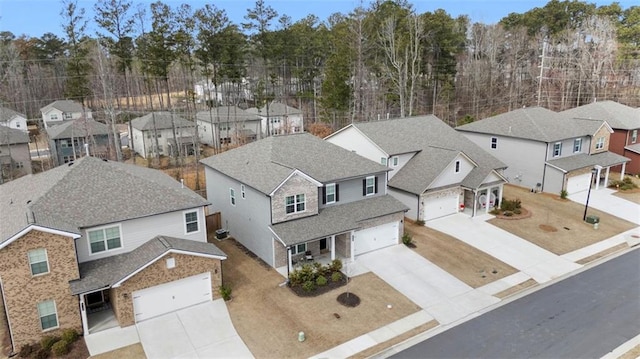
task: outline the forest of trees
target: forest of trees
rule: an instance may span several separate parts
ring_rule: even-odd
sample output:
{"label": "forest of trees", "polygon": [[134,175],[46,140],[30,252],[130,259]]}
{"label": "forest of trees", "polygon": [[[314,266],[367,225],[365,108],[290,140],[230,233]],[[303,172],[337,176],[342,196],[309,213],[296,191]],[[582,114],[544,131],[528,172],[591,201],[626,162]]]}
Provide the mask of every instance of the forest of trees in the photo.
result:
{"label": "forest of trees", "polygon": [[[99,118],[120,121],[149,111],[173,110],[192,120],[196,111],[219,105],[262,106],[274,99],[302,109],[307,122],[327,122],[334,130],[350,122],[433,113],[453,126],[517,108],[540,105],[553,110],[562,110],[597,100],[612,99],[631,106],[640,106],[640,6],[623,8],[617,3],[599,7],[588,2],[555,0],[521,14],[511,13],[496,24],[472,23],[467,16],[453,17],[441,10],[417,14],[408,0],[377,1],[346,14],[336,13],[323,22],[311,14],[295,23],[285,14],[278,14],[265,0],[257,0],[254,7],[247,10],[244,23],[231,23],[224,10],[210,3],[196,10],[186,3],[175,8],[159,1],[144,6],[125,0],[97,0],[92,20],[75,0],[62,0],[60,15],[63,37],[48,32],[39,38],[12,33],[10,29],[0,32],[0,104],[37,119],[41,107],[57,99],[74,99],[92,108]],[[216,92],[222,93],[221,101],[195,100],[194,85],[199,82],[211,82]],[[88,33],[87,22],[96,22],[97,33]]]}

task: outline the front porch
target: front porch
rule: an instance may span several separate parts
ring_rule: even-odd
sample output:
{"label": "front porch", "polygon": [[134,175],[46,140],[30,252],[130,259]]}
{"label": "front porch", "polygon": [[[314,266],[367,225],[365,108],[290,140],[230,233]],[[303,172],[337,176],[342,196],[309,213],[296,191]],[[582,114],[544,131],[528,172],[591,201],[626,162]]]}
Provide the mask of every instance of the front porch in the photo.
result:
{"label": "front porch", "polygon": [[276,257],[283,258],[277,263],[276,270],[286,278],[290,272],[296,269],[301,268],[304,264],[317,263],[324,265],[330,264],[335,259],[340,259],[343,263],[351,258],[350,241],[353,231],[348,232],[312,240],[295,244],[287,248],[278,246],[281,250],[276,249]]}
{"label": "front porch", "polygon": [[461,211],[462,212],[469,214],[473,217],[480,215],[487,214],[495,207],[500,207],[503,194],[503,183],[494,185],[490,185],[473,190],[469,189],[465,189],[464,198],[464,205]]}
{"label": "front porch", "polygon": [[113,309],[109,294],[109,290],[107,289],[78,295],[80,299],[81,312],[83,325],[83,330],[85,335],[95,334],[95,333],[120,326]]}

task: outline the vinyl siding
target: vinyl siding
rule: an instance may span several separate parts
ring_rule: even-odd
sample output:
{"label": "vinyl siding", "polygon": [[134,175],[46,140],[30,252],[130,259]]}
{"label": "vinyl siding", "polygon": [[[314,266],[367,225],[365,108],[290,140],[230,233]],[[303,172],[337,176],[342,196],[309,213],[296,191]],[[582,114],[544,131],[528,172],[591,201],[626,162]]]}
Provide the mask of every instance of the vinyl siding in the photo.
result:
{"label": "vinyl siding", "polygon": [[327,139],[327,141],[334,144],[356,153],[375,162],[380,163],[382,157],[388,158],[388,155],[376,146],[367,138],[362,135],[359,131],[352,127],[350,127],[340,132]]}
{"label": "vinyl siding", "polygon": [[[454,184],[461,183],[472,170],[475,166],[470,160],[460,154],[440,173],[429,187],[431,189],[448,186]],[[459,172],[455,173],[455,165],[456,161],[460,161],[460,168]]]}
{"label": "vinyl siding", "polygon": [[402,191],[391,188],[389,188],[388,193],[395,198],[408,207],[410,209],[406,212],[405,216],[413,220],[418,220],[418,196]]}

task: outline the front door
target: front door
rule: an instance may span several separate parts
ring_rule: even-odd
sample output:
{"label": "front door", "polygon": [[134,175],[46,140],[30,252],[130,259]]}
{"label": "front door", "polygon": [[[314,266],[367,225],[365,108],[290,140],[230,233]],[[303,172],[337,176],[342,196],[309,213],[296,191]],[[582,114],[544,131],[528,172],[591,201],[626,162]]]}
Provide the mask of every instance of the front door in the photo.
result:
{"label": "front door", "polygon": [[322,238],[320,241],[320,251],[326,251],[327,249],[327,238]]}

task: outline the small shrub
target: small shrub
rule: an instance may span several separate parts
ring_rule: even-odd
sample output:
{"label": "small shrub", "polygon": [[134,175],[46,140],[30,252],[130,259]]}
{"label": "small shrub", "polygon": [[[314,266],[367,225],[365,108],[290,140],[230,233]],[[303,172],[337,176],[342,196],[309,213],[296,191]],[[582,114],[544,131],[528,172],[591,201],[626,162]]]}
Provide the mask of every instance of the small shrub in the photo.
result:
{"label": "small shrub", "polygon": [[313,265],[316,277],[325,275],[325,273],[329,270],[328,266],[326,267],[322,265],[322,264],[318,262],[314,262]]}
{"label": "small shrub", "polygon": [[510,211],[504,211],[503,214],[504,216],[509,217],[513,216],[514,212]]}
{"label": "small shrub", "polygon": [[19,356],[22,358],[26,358],[30,356],[34,350],[34,348],[32,344],[24,344],[20,349]]}
{"label": "small shrub", "polygon": [[328,281],[326,277],[322,276],[319,276],[316,280],[316,285],[319,286],[324,286],[326,285]]}
{"label": "small shrub", "polygon": [[568,192],[565,190],[561,190],[560,192],[560,196],[562,199],[566,199],[568,195]]}
{"label": "small shrub", "polygon": [[53,344],[53,345],[51,349],[53,353],[57,358],[66,354],[70,351],[70,343],[64,340],[60,340]]}
{"label": "small shrub", "polygon": [[76,330],[71,328],[64,330],[61,337],[62,339],[63,340],[69,343],[71,343],[75,342],[78,338],[78,334]]}
{"label": "small shrub", "polygon": [[33,357],[35,359],[47,359],[49,356],[50,352],[51,351],[44,348],[40,348],[35,354]]}
{"label": "small shrub", "polygon": [[339,272],[342,268],[342,263],[340,259],[335,259],[331,262],[330,267],[331,271],[335,272]]}
{"label": "small shrub", "polygon": [[404,233],[402,237],[402,240],[403,244],[408,246],[412,244],[413,242],[411,235],[407,233]]}
{"label": "small shrub", "polygon": [[298,286],[302,284],[300,273],[298,270],[293,270],[295,271],[290,272],[289,277],[289,282],[290,286]]}
{"label": "small shrub", "polygon": [[304,291],[309,292],[313,291],[316,287],[314,282],[312,281],[307,281],[303,283],[302,287]]}
{"label": "small shrub", "polygon": [[516,208],[513,212],[514,214],[518,215],[522,214],[522,210],[520,208]]}
{"label": "small shrub", "polygon": [[512,200],[508,200],[503,198],[503,200],[501,203],[501,210],[506,211],[513,211],[518,208],[521,208],[521,201],[518,199]]}
{"label": "small shrub", "polygon": [[334,272],[333,272],[331,276],[331,280],[334,282],[338,282],[338,281],[342,280],[342,273],[341,273],[338,271]]}
{"label": "small shrub", "polygon": [[424,226],[425,222],[424,220],[417,220],[415,223],[420,226]]}
{"label": "small shrub", "polygon": [[42,348],[48,351],[50,350],[54,343],[58,341],[60,339],[53,336],[45,336],[41,338],[40,344]]}
{"label": "small shrub", "polygon": [[231,295],[232,291],[231,287],[227,285],[221,285],[219,288],[219,290],[220,294],[225,301],[227,301],[231,299]]}
{"label": "small shrub", "polygon": [[489,213],[493,215],[499,215],[501,212],[501,210],[496,207],[497,208],[492,209]]}

